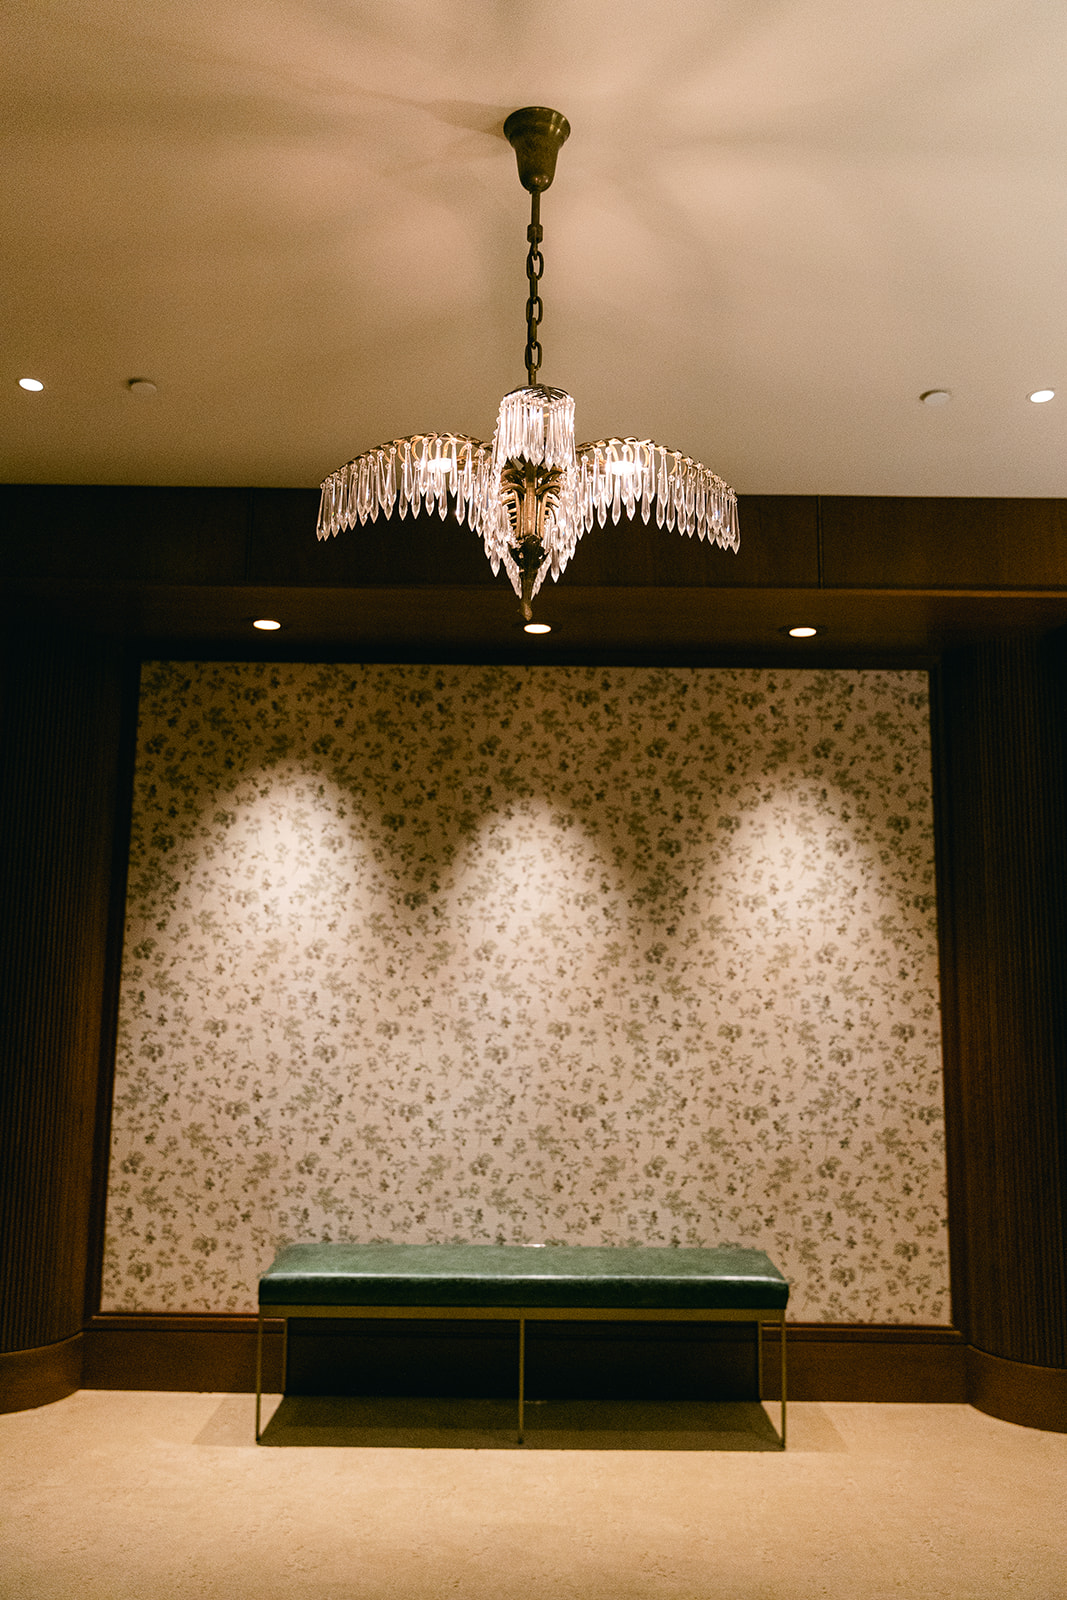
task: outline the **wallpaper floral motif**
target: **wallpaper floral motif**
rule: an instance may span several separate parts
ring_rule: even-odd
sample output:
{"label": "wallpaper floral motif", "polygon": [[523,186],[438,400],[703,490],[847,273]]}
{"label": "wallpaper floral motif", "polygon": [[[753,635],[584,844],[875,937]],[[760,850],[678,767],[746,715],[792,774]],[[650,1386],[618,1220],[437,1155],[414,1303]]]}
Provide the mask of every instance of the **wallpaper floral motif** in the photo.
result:
{"label": "wallpaper floral motif", "polygon": [[299,1239],[758,1245],[790,1276],[796,1319],[943,1323],[949,1320],[927,688],[919,672],[155,663],[143,675],[110,1171],[104,1305],[111,1310],[252,1310],[257,1276],[283,1244]]}

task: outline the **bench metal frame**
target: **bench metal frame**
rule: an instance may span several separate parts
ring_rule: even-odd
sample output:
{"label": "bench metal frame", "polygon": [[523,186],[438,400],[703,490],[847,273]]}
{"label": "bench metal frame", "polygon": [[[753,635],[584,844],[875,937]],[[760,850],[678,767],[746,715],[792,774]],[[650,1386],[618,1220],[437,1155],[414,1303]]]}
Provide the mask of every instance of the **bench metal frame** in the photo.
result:
{"label": "bench metal frame", "polygon": [[757,1359],[757,1398],[762,1402],[763,1374],[763,1326],[770,1324],[779,1328],[781,1389],[779,1438],[782,1450],[786,1448],[787,1376],[785,1307],[769,1307],[679,1309],[480,1306],[419,1306],[259,1304],[257,1331],[255,1441],[261,1441],[262,1353],[264,1320],[283,1321],[282,1390],[284,1395],[287,1379],[289,1319],[343,1319],[494,1320],[518,1323],[518,1443],[524,1443],[525,1369],[525,1326],[527,1321],[739,1322],[756,1323]]}

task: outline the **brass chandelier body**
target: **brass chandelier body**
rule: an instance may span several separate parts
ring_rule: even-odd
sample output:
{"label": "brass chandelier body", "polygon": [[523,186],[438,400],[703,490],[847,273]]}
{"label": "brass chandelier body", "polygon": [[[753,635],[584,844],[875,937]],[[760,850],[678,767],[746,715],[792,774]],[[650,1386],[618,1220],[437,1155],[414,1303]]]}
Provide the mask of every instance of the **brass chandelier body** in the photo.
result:
{"label": "brass chandelier body", "polygon": [[740,547],[735,494],[716,474],[692,459],[647,440],[615,438],[574,446],[574,402],[567,393],[538,383],[542,351],[538,335],[543,309],[538,286],[543,269],[540,195],[553,181],[558,152],[571,130],[564,116],[547,108],[529,107],[510,114],[503,131],[516,152],[520,180],[531,196],[531,219],[528,228],[526,386],[503,397],[491,445],[464,435],[437,433],[415,435],[367,450],[330,475],[323,483],[317,534],[320,540],[382,515],[435,510],[443,518],[451,511],[481,537],[494,574],[503,566],[519,599],[524,621],[532,619],[532,602],[548,573],[558,580],[582,535],[594,525],[636,516],[736,551]]}

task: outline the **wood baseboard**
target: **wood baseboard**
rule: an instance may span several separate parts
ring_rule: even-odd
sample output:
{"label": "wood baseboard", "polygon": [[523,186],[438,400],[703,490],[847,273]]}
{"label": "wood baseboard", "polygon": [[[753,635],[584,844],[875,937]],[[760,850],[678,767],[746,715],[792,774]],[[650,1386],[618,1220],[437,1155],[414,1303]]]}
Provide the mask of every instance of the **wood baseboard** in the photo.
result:
{"label": "wood baseboard", "polygon": [[38,1407],[66,1397],[82,1386],[85,1337],[80,1332],[69,1338],[53,1345],[12,1352],[0,1353],[0,1412],[6,1413]]}
{"label": "wood baseboard", "polygon": [[[873,1324],[853,1325],[802,1323],[787,1325],[789,1398],[799,1401],[854,1401],[920,1403],[966,1403],[966,1346],[960,1333],[949,1326]],[[774,1333],[766,1329],[764,1355],[764,1398],[778,1399],[779,1392]]]}
{"label": "wood baseboard", "polygon": [[[967,1346],[957,1329],[933,1326],[794,1324],[788,1330],[790,1397],[795,1400],[936,1403],[969,1403],[992,1416],[1024,1426],[1067,1433],[1067,1370],[1017,1363]],[[84,1332],[52,1346],[0,1354],[0,1413],[28,1409],[60,1399],[80,1388],[254,1392],[256,1320],[251,1316],[101,1314],[93,1318]],[[281,1324],[267,1322],[264,1339],[264,1390],[275,1393],[281,1384]],[[778,1399],[776,1335],[765,1331],[765,1398]]]}
{"label": "wood baseboard", "polygon": [[[255,1391],[256,1318],[252,1316],[172,1315],[123,1315],[101,1314],[93,1317],[86,1330],[82,1383],[83,1388],[162,1390],[238,1393]],[[282,1346],[281,1322],[268,1322],[265,1326],[263,1346],[263,1390],[269,1393],[280,1389]]]}
{"label": "wood baseboard", "polygon": [[[841,1400],[964,1403],[967,1399],[967,1350],[959,1331],[939,1326],[793,1324],[788,1329],[789,1394],[795,1400]],[[251,1316],[135,1315],[102,1314],[93,1318],[85,1334],[83,1387],[231,1392],[252,1392],[255,1387],[255,1318]],[[264,1391],[275,1392],[280,1385],[281,1324],[267,1322],[264,1340]],[[778,1398],[776,1335],[768,1329],[764,1349],[765,1398]]]}
{"label": "wood baseboard", "polygon": [[1067,1433],[1067,1369],[1035,1366],[998,1357],[973,1347],[967,1347],[967,1374],[968,1400],[977,1408],[997,1418],[1025,1426]]}

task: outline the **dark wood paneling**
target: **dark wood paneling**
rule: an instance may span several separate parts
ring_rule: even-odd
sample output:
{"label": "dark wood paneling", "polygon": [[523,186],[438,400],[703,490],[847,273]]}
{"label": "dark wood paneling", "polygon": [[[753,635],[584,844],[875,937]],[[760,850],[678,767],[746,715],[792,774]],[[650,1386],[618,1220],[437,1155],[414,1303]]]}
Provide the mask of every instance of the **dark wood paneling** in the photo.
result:
{"label": "dark wood paneling", "polygon": [[[177,586],[250,584],[267,587],[420,587],[428,585],[493,586],[495,582],[478,536],[451,516],[383,517],[322,542],[315,539],[319,490],[162,487],[0,485],[0,501],[6,525],[20,533],[3,551],[2,574],[11,581],[101,581]],[[739,501],[743,543],[738,555],[638,520],[595,527],[583,538],[568,570],[574,581],[585,586],[638,587],[667,583],[672,587],[813,586],[818,583],[817,503],[814,497],[752,496]]]}
{"label": "dark wood paneling", "polygon": [[[499,586],[486,560],[481,540],[466,526],[436,514],[375,520],[320,543],[315,537],[319,492],[300,490],[252,490],[252,518],[248,581],[267,586],[354,587]],[[740,499],[741,550],[735,554],[638,520],[593,527],[582,539],[562,581],[585,587],[648,587],[668,583],[672,588],[813,587],[818,583],[817,503],[814,497],[754,496]]]}
{"label": "dark wood paneling", "polygon": [[102,645],[30,637],[7,631],[2,676],[0,812],[4,849],[0,869],[0,891],[5,931],[0,958],[0,1233],[3,1245],[0,1351],[25,1351],[55,1344],[79,1331],[83,1317],[105,986],[122,686],[122,662]]}
{"label": "dark wood paneling", "polygon": [[0,1353],[0,1412],[6,1413],[33,1408],[59,1400],[76,1391],[82,1384],[83,1337],[80,1333],[57,1344],[27,1350]]}
{"label": "dark wood paneling", "polygon": [[1067,941],[1067,761],[1062,658],[1047,645],[1000,643],[946,657],[940,675],[936,723],[944,1039],[954,1319],[974,1346],[1007,1360],[1052,1368],[1067,1368],[1067,986],[1063,978]]}
{"label": "dark wood paneling", "polygon": [[248,581],[268,587],[408,588],[434,585],[491,586],[495,581],[480,542],[466,525],[461,527],[452,516],[425,515],[377,519],[320,542],[316,537],[319,492],[300,490],[253,490]]}
{"label": "dark wood paneling", "polygon": [[820,504],[822,543],[822,582],[828,587],[863,588],[1007,590],[1063,588],[1067,581],[1067,500],[1049,499],[821,497]]}
{"label": "dark wood paneling", "polygon": [[[77,580],[162,584],[404,588],[446,583],[480,587],[494,583],[478,541],[469,528],[435,515],[370,523],[320,544],[314,536],[319,491],[301,489],[0,485],[4,524],[20,533],[4,547],[1,574],[10,581]],[[567,572],[571,582],[588,587],[730,588],[735,587],[1026,591],[1067,587],[1067,500],[764,496],[744,496],[738,501],[743,543],[738,556],[639,521],[594,529],[582,540]]]}
{"label": "dark wood paneling", "polygon": [[[316,489],[146,489],[0,485],[0,515],[21,534],[0,546],[0,578],[9,581],[20,608],[50,627],[60,621],[142,643],[154,653],[339,653],[350,659],[699,660],[700,664],[921,664],[947,648],[1000,634],[1041,632],[1067,623],[1067,501],[882,500],[776,496],[741,497],[742,544],[739,556],[641,523],[593,530],[581,543],[560,584],[545,584],[536,611],[555,628],[548,639],[530,640],[520,632],[515,598],[503,573],[494,577],[471,530],[434,516],[372,524],[321,544],[315,539]],[[781,631],[799,620],[825,629],[815,640],[797,644]],[[251,632],[253,616],[277,615],[285,630],[268,638]]]}
{"label": "dark wood paneling", "polygon": [[817,500],[813,497],[787,496],[751,496],[738,498],[741,549],[735,553],[639,520],[593,527],[583,538],[559,583],[595,588],[653,588],[664,585],[674,589],[815,588],[819,581]]}
{"label": "dark wood paneling", "polygon": [[7,534],[0,575],[11,581],[99,582],[191,584],[229,584],[245,582],[250,492],[244,489],[204,489],[180,487],[70,486],[10,485],[0,489],[0,508]]}

